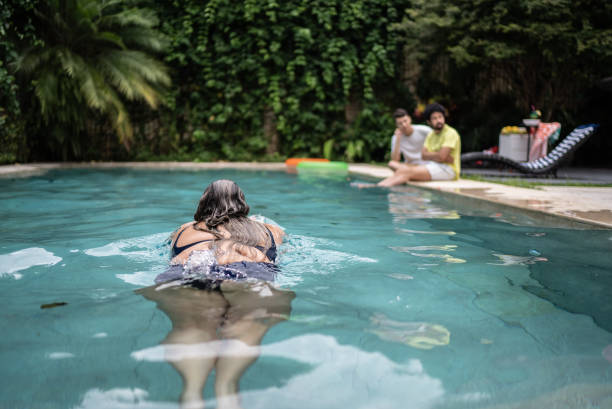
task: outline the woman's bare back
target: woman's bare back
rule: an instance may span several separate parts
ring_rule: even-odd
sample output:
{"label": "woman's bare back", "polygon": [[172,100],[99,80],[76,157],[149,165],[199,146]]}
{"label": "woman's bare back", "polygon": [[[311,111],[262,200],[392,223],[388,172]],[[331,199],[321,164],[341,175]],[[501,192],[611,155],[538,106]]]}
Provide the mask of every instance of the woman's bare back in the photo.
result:
{"label": "woman's bare back", "polygon": [[[265,252],[257,248],[232,241],[230,233],[222,226],[217,227],[217,232],[223,237],[220,239],[212,233],[204,231],[195,228],[195,222],[189,222],[182,225],[172,236],[172,248],[179,248],[197,243],[185,249],[173,257],[171,261],[172,264],[185,264],[192,252],[197,251],[210,250],[214,250],[216,259],[218,264],[229,264],[235,262],[245,261],[252,262],[273,262],[266,257]],[[283,230],[273,225],[263,224],[271,233],[277,246],[282,242],[284,234]],[[263,237],[259,245],[265,246],[268,237]]]}

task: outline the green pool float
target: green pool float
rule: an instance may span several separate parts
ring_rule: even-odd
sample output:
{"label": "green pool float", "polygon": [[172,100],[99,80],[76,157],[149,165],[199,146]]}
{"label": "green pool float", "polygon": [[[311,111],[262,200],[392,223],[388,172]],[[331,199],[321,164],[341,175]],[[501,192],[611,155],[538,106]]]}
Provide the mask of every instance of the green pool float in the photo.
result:
{"label": "green pool float", "polygon": [[305,172],[330,173],[339,173],[348,174],[348,163],[340,161],[320,162],[311,162],[303,161],[298,164],[297,167],[298,172],[307,171]]}

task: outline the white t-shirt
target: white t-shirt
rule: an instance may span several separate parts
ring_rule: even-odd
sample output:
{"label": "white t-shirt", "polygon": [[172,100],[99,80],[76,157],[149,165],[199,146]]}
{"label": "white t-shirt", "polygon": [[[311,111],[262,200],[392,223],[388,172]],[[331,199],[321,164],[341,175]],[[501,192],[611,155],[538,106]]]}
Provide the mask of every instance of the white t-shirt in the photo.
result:
{"label": "white t-shirt", "polygon": [[[412,125],[413,133],[409,136],[403,136],[400,143],[400,150],[405,162],[409,162],[420,161],[422,158],[422,149],[426,138],[432,130],[429,126],[423,125]],[[397,138],[393,134],[391,144],[392,152]]]}

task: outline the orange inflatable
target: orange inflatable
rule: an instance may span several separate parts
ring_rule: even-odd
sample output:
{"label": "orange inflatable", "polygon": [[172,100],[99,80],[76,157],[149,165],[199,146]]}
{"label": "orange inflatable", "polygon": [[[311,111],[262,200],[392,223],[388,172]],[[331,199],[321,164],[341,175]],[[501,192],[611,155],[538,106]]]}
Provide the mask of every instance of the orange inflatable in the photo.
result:
{"label": "orange inflatable", "polygon": [[286,166],[296,167],[300,162],[329,162],[329,160],[328,159],[318,158],[290,158],[285,161]]}

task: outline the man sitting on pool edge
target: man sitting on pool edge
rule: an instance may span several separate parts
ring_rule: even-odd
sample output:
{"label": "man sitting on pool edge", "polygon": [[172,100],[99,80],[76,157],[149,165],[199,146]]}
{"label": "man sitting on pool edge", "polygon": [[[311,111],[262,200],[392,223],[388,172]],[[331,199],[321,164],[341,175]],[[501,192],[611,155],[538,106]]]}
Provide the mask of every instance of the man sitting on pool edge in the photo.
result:
{"label": "man sitting on pool edge", "polygon": [[428,123],[433,129],[426,138],[422,152],[422,161],[414,165],[406,165],[398,168],[393,175],[379,182],[376,186],[388,187],[402,184],[411,181],[454,180],[458,179],[460,171],[460,165],[461,143],[459,135],[455,129],[446,124],[445,108],[436,102],[425,107],[424,116]]}
{"label": "man sitting on pool edge", "polygon": [[[399,108],[394,111],[393,116],[396,124],[396,128],[391,141],[391,159],[387,165],[396,173],[399,169],[423,163],[422,158],[422,151],[425,139],[432,130],[429,126],[412,124],[412,119],[405,109]],[[404,163],[400,162],[403,155]]]}

